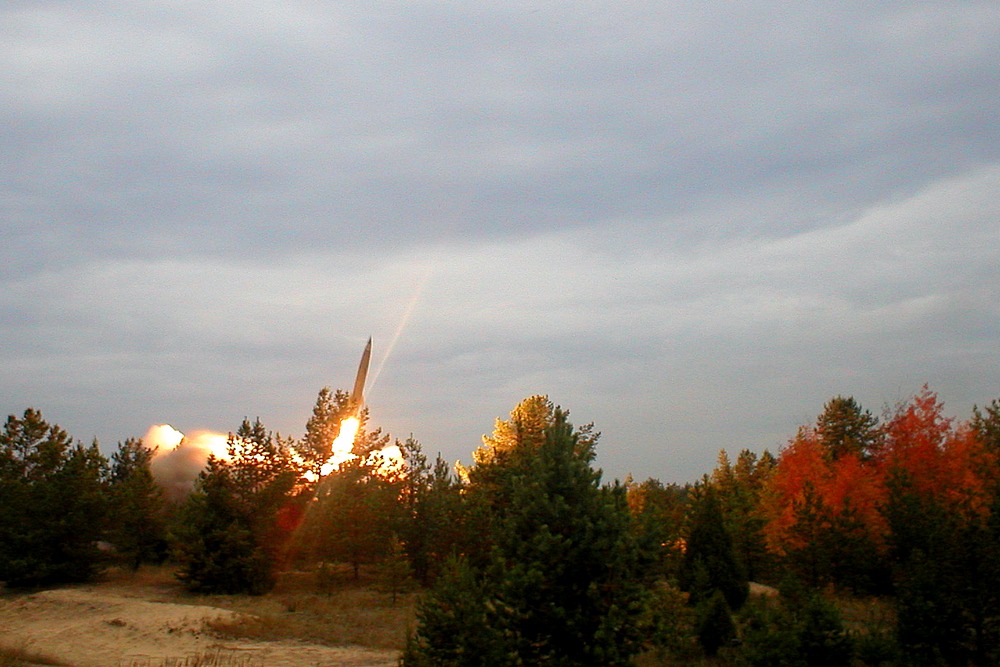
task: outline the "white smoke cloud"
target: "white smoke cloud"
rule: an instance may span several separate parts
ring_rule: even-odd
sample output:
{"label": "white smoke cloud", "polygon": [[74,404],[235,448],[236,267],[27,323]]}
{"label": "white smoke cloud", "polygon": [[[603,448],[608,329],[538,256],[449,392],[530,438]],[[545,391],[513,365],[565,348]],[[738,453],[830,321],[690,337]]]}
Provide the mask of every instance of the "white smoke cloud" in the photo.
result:
{"label": "white smoke cloud", "polygon": [[228,435],[206,430],[195,431],[187,436],[166,423],[150,426],[143,440],[150,448],[156,448],[156,453],[151,463],[151,470],[155,479],[164,489],[168,499],[179,500],[191,492],[198,476],[205,467],[209,456],[214,454],[218,458],[228,458],[227,445]]}

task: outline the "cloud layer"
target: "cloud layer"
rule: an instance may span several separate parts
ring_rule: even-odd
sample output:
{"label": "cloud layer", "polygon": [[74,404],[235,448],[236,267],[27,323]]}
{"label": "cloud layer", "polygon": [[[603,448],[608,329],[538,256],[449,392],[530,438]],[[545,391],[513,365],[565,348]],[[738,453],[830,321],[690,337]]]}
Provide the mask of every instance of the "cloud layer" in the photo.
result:
{"label": "cloud layer", "polygon": [[0,261],[0,406],[13,413],[32,405],[79,437],[113,443],[167,420],[183,429],[233,429],[248,414],[289,435],[299,435],[320,386],[346,386],[368,334],[388,357],[370,393],[373,420],[401,438],[412,432],[430,450],[465,459],[494,421],[528,393],[545,393],[604,432],[599,461],[609,473],[691,480],[710,468],[718,448],[777,448],[833,394],[853,394],[874,412],[930,383],[963,418],[972,404],[995,399],[1000,327],[1000,144],[995,93],[1000,83],[1000,19],[992,3],[881,3],[867,8],[826,2],[788,9],[757,2],[722,8],[696,3],[517,3],[478,8],[462,3],[218,3],[204,7],[173,3],[52,3],[8,2],[0,12],[7,36],[0,48],[0,208],[5,222]]}

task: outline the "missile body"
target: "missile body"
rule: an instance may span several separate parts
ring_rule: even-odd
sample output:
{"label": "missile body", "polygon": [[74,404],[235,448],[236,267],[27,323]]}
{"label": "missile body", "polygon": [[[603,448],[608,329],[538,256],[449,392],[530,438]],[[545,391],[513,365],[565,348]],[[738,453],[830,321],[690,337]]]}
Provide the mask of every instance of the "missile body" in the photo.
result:
{"label": "missile body", "polygon": [[359,412],[363,406],[364,402],[364,397],[363,393],[370,362],[372,339],[370,336],[362,355],[353,389],[350,396],[350,402],[355,413]]}

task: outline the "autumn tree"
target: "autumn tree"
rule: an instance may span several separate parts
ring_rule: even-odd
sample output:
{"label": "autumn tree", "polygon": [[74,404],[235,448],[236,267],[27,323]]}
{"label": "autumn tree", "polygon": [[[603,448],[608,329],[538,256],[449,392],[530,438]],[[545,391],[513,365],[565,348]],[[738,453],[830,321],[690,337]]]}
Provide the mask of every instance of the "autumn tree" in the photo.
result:
{"label": "autumn tree", "polygon": [[802,427],[778,458],[777,466],[765,485],[761,507],[768,521],[763,530],[770,550],[784,559],[797,575],[813,585],[831,583],[866,591],[882,590],[887,584],[884,539],[886,528],[881,509],[885,497],[884,476],[878,457],[885,455],[880,442],[881,432],[875,432],[873,419],[854,400],[838,397],[828,402],[814,427]]}
{"label": "autumn tree", "polygon": [[886,442],[878,460],[884,476],[905,474],[917,494],[941,500],[952,510],[962,513],[986,511],[994,494],[997,453],[991,450],[988,437],[988,427],[974,416],[972,425],[959,423],[944,415],[943,406],[935,393],[925,386],[911,401],[899,407],[886,425]]}
{"label": "autumn tree", "polygon": [[86,581],[100,571],[102,563],[97,544],[104,534],[107,515],[106,491],[107,461],[100,452],[96,441],[89,446],[73,444],[68,434],[58,426],[48,424],[38,410],[28,408],[20,418],[10,414],[0,435],[0,540],[0,580],[14,586]]}
{"label": "autumn tree", "polygon": [[833,583],[864,590],[877,589],[884,585],[884,549],[885,521],[880,509],[885,492],[879,469],[864,463],[856,453],[847,453],[834,460],[827,458],[814,430],[803,429],[781,454],[777,470],[769,482],[764,509],[769,519],[765,532],[769,546],[774,552],[784,557],[793,570],[806,581],[816,586]]}
{"label": "autumn tree", "polygon": [[885,467],[889,492],[884,511],[889,525],[890,554],[894,566],[899,638],[912,664],[956,664],[993,665],[1000,659],[1000,538],[1000,502],[996,493],[996,452],[990,447],[988,417],[975,410],[971,424],[962,424],[944,416],[942,403],[926,386],[908,403],[900,406],[887,424],[886,446],[880,463]]}
{"label": "autumn tree", "polygon": [[245,419],[235,434],[231,433],[228,442],[228,460],[210,457],[206,470],[199,477],[195,489],[180,511],[180,520],[174,530],[180,569],[178,576],[190,589],[203,592],[245,593],[258,594],[268,591],[274,585],[274,574],[285,535],[278,519],[282,508],[290,501],[299,472],[291,457],[290,442],[272,434],[257,420],[252,423]]}
{"label": "autumn tree", "polygon": [[109,527],[108,538],[114,545],[118,553],[132,569],[137,569],[142,563],[162,561],[166,554],[166,511],[163,490],[154,480],[150,467],[154,451],[145,446],[141,439],[131,438],[119,443],[118,450],[112,454],[109,486],[112,521]]}

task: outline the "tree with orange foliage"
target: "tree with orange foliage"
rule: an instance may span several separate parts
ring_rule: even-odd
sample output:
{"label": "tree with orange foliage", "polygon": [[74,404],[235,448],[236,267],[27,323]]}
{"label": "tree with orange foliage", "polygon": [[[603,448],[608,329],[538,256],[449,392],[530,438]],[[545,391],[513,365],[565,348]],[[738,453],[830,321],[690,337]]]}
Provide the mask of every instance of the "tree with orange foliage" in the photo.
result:
{"label": "tree with orange foliage", "polygon": [[977,409],[971,423],[959,423],[943,416],[943,405],[926,386],[909,403],[898,408],[886,427],[885,448],[879,458],[889,491],[885,507],[895,574],[899,640],[914,664],[931,664],[927,658],[948,664],[994,665],[1000,660],[1000,499],[997,495],[997,453],[990,440],[990,424]]}
{"label": "tree with orange foliage", "polygon": [[767,481],[762,508],[767,520],[764,532],[768,547],[786,560],[796,573],[813,586],[831,582],[862,590],[878,589],[885,581],[880,554],[884,553],[885,520],[879,509],[886,494],[880,470],[869,461],[871,453],[879,439],[877,424],[854,400],[839,397],[827,403],[814,428],[804,426],[779,457],[776,469]]}
{"label": "tree with orange foliage", "polygon": [[980,434],[969,424],[956,424],[955,420],[943,416],[943,406],[936,394],[925,385],[909,404],[900,407],[885,428],[886,438],[883,450],[877,459],[884,474],[905,473],[917,493],[942,500],[951,510],[984,512],[991,496],[992,472],[996,463],[996,453],[991,451]]}

